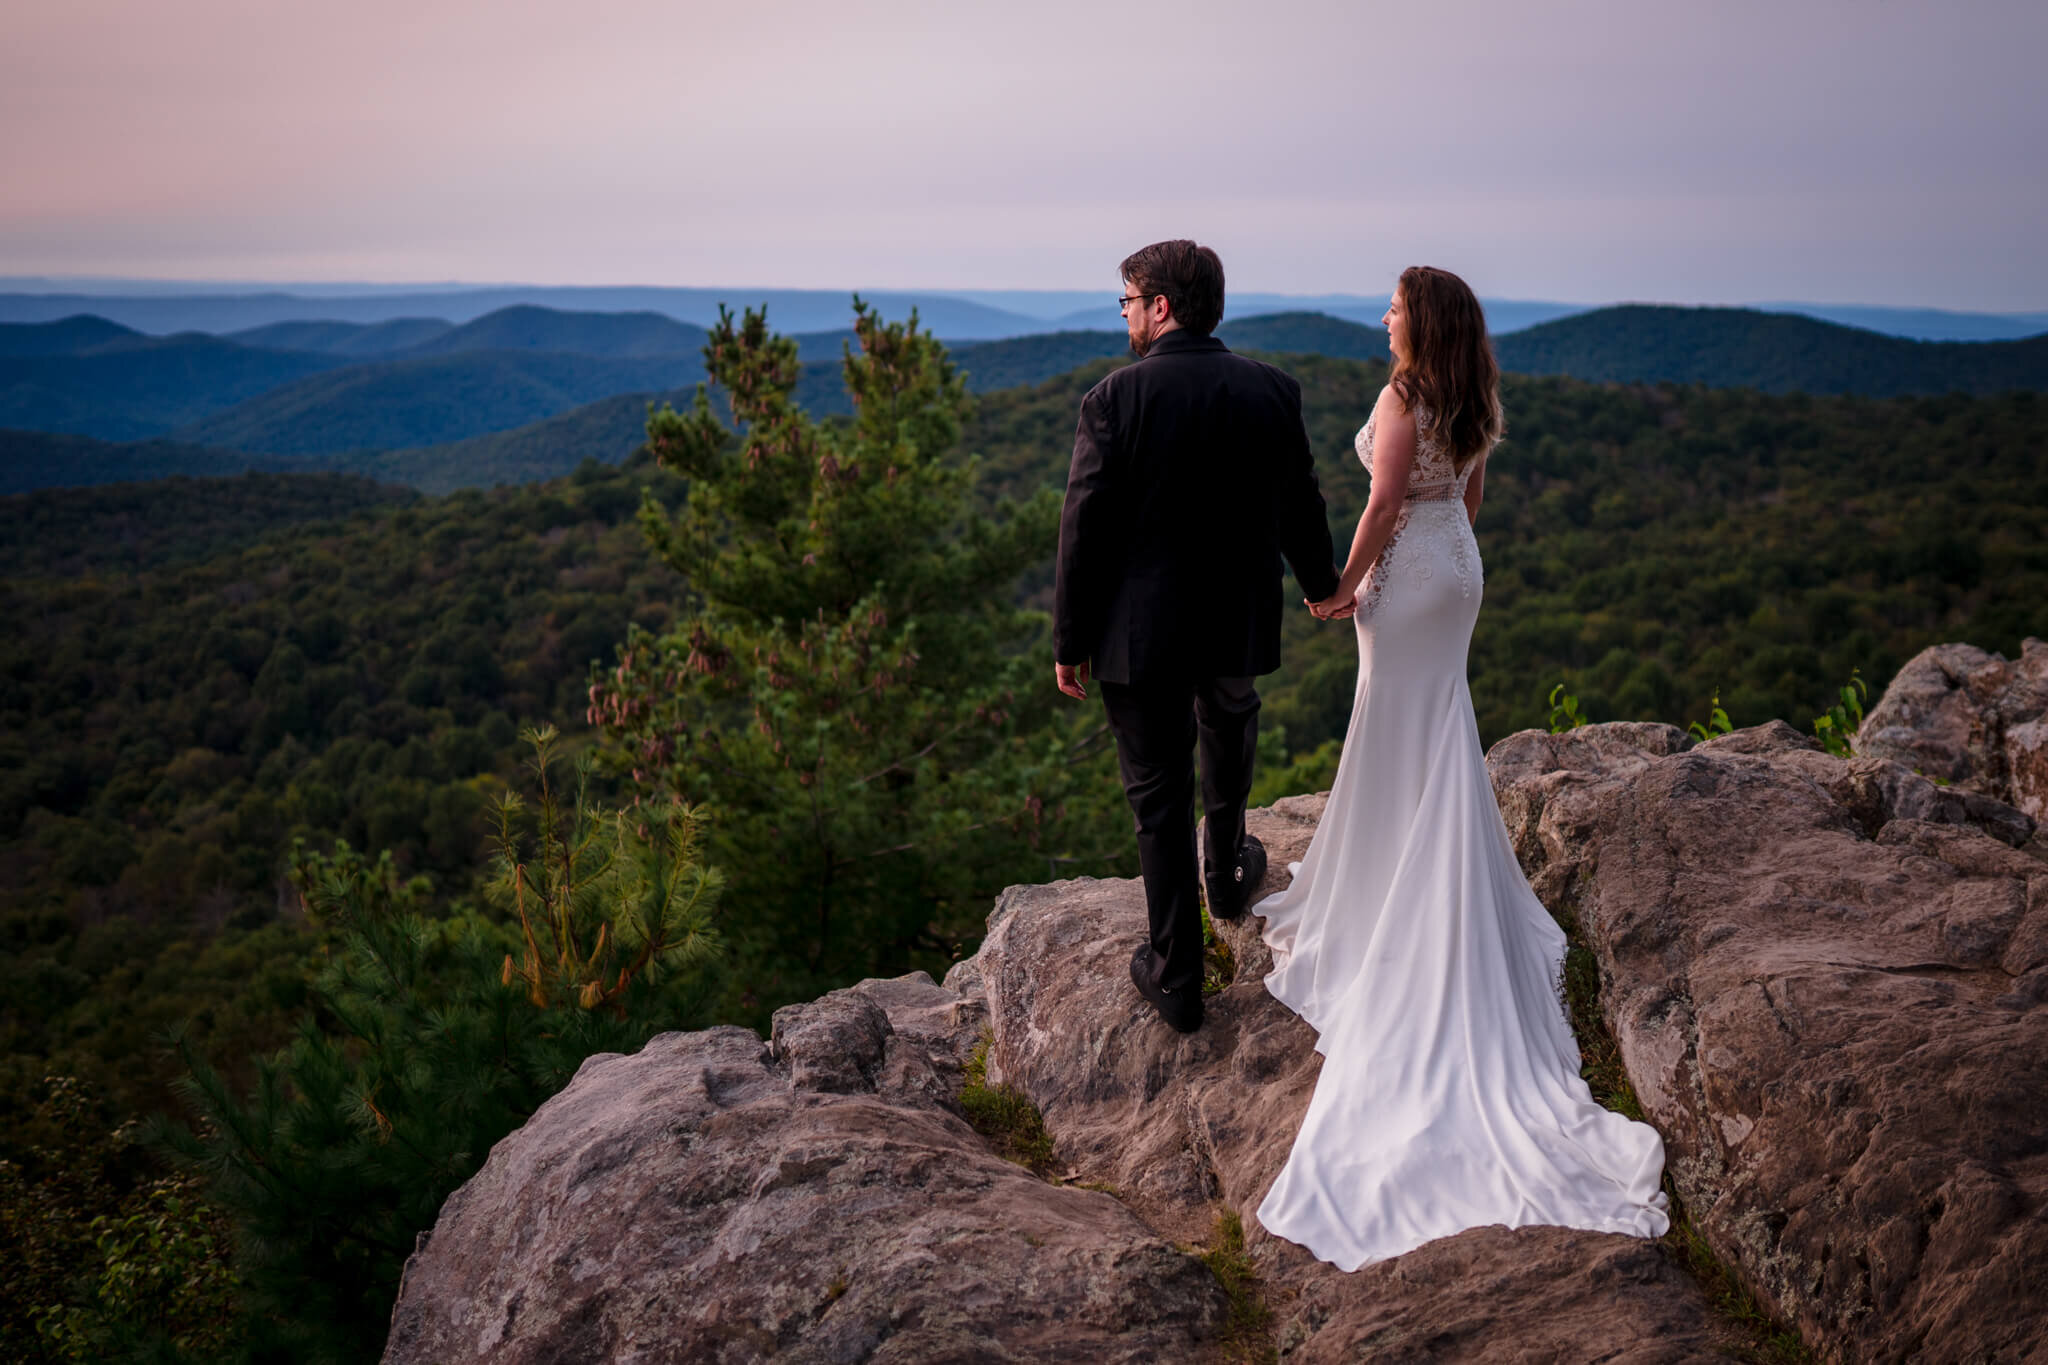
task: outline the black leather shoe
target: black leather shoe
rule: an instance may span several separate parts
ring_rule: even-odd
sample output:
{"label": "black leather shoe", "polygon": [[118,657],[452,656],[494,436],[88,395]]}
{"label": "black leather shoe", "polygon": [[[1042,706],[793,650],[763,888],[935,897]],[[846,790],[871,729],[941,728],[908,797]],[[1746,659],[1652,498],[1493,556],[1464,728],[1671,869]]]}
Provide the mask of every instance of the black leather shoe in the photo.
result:
{"label": "black leather shoe", "polygon": [[1206,882],[1209,910],[1212,919],[1235,921],[1243,915],[1267,870],[1267,856],[1261,841],[1247,832],[1240,848],[1236,864],[1228,878],[1221,879],[1211,876]]}
{"label": "black leather shoe", "polygon": [[1182,1033],[1193,1033],[1202,1025],[1204,1009],[1199,984],[1179,990],[1168,991],[1153,983],[1150,970],[1151,949],[1149,944],[1141,943],[1134,952],[1130,967],[1131,978],[1140,992],[1171,1027]]}

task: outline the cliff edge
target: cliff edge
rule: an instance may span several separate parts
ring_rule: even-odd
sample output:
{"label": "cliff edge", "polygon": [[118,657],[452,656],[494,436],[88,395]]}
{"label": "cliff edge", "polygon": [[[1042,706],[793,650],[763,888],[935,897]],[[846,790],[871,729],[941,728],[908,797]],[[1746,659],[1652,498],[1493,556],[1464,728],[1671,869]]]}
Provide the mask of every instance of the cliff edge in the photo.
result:
{"label": "cliff edge", "polygon": [[[1232,970],[1198,1034],[1172,1033],[1129,987],[1125,963],[1145,921],[1137,882],[1082,879],[1005,891],[980,951],[937,983],[922,974],[854,986],[778,1012],[769,1042],[734,1027],[662,1036],[634,1056],[596,1056],[450,1199],[407,1267],[385,1356],[387,1362],[1227,1360],[1724,1360],[1743,1340],[1664,1242],[1554,1228],[1476,1228],[1347,1276],[1260,1230],[1252,1214],[1285,1157],[1320,1068],[1309,1029],[1265,994],[1257,926],[1221,926]],[[2048,993],[2048,871],[2028,763],[2048,712],[2048,646],[2030,640],[2020,662],[1944,645],[1911,662],[1863,727],[1861,757],[1837,760],[1782,723],[1694,744],[1672,727],[1631,724],[1509,736],[1487,756],[1508,829],[1533,886],[1598,964],[1600,1009],[1641,1114],[1665,1136],[1670,1176],[1698,1237],[1822,1361],[2048,1360]],[[1029,1098],[1051,1136],[1045,1176],[1001,1158],[968,1121],[959,1096],[970,1073],[998,1094]],[[1273,890],[1313,833],[1322,798],[1300,796],[1250,816],[1271,854]],[[1260,1280],[1261,1310],[1229,1268],[1246,1260]]]}

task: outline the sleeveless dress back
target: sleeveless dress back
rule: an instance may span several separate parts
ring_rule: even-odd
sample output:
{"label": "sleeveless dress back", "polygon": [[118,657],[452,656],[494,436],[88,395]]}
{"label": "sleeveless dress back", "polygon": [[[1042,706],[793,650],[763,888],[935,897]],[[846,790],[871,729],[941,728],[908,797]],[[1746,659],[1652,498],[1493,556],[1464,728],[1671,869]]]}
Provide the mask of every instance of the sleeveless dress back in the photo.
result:
{"label": "sleeveless dress back", "polygon": [[[1528,886],[1509,844],[1487,772],[1467,683],[1467,650],[1484,589],[1480,556],[1462,498],[1476,460],[1459,470],[1418,411],[1417,455],[1393,536],[1361,587],[1355,621],[1359,658],[1354,708],[1326,811],[1289,888],[1253,906],[1276,962],[1266,988],[1318,1030],[1324,1068],[1287,1162],[1257,1212],[1266,1228],[1348,1271],[1476,1225],[1558,1225],[1655,1237],[1667,1230],[1660,1135],[1592,1101],[1561,997],[1565,935]],[[1368,420],[1355,446],[1370,473],[1374,424]]]}

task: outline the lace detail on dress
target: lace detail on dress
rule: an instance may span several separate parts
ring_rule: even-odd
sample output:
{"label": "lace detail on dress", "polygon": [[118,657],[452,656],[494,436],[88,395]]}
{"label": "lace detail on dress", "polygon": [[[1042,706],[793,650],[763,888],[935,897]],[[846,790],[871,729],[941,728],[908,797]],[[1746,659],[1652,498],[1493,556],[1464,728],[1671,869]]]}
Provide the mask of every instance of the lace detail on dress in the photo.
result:
{"label": "lace detail on dress", "polygon": [[[1434,576],[1434,564],[1448,558],[1455,568],[1462,598],[1470,599],[1475,583],[1476,547],[1463,501],[1468,479],[1478,461],[1469,461],[1462,471],[1434,435],[1432,415],[1424,408],[1417,410],[1417,450],[1400,512],[1386,546],[1366,577],[1359,596],[1359,615],[1368,614],[1377,606],[1389,581],[1402,577],[1424,582]],[[1376,416],[1371,416],[1355,437],[1354,448],[1371,478]]]}

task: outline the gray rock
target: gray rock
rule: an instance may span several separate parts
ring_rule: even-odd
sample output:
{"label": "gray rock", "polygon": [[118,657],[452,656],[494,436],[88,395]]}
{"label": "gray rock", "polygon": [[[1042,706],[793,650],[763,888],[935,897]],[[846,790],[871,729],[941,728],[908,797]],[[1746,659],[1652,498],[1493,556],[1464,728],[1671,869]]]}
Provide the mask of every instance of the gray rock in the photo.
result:
{"label": "gray rock", "polygon": [[[385,1357],[390,1362],[1216,1360],[1226,1307],[1219,1284],[1181,1245],[1208,1241],[1219,1209],[1240,1214],[1287,1361],[1683,1361],[1721,1358],[1729,1333],[1661,1243],[1558,1228],[1476,1228],[1347,1276],[1259,1229],[1254,1212],[1289,1150],[1320,1070],[1310,1030],[1262,989],[1271,960],[1252,921],[1217,926],[1236,967],[1198,1034],[1173,1033],[1134,992],[1125,967],[1146,920],[1138,882],[1079,880],[1004,892],[981,951],[946,974],[871,981],[777,1012],[769,1044],[738,1028],[662,1036],[633,1057],[595,1057],[448,1202],[407,1268]],[[2048,647],[2031,640],[2017,664],[1956,645],[1923,653],[1874,709],[1848,762],[1781,722],[1695,744],[1672,726],[1610,725],[1505,738],[1487,758],[1514,847],[1546,905],[1577,920],[1601,967],[1604,1006],[1645,1113],[1664,1135],[1678,1188],[1709,1244],[1829,1362],[2048,1360],[2048,1311],[2037,1291],[2048,1250],[2048,872],[2035,824],[2048,790]],[[1021,1088],[1043,1111],[1067,1182],[1050,1184],[994,1157],[956,1109],[963,1068],[988,1029],[990,1080]],[[1277,890],[1315,832],[1324,798],[1300,796],[1251,815]]]}
{"label": "gray rock", "polygon": [[[1107,1183],[1156,1230],[1179,1241],[1206,1239],[1219,1206],[1236,1210],[1280,1318],[1280,1341],[1289,1361],[1578,1360],[1678,1361],[1713,1358],[1720,1339],[1698,1288],[1660,1245],[1620,1236],[1552,1228],[1478,1228],[1348,1276],[1258,1228],[1254,1211],[1286,1158],[1321,1066],[1311,1029],[1266,994],[1260,979],[1271,964],[1253,921],[1218,926],[1237,959],[1236,984],[1210,1000],[1203,1029],[1183,1037],[1167,1027],[1133,989],[1126,974],[1129,951],[1145,931],[1144,899],[1138,882],[1079,880],[1005,891],[978,959],[990,1000],[994,1066],[1040,1106],[1071,1177]],[[1249,825],[1269,849],[1268,892],[1285,883],[1287,862],[1302,856],[1325,799],[1305,796],[1250,814]]]}
{"label": "gray rock", "polygon": [[2037,823],[2048,819],[2048,642],[2029,637],[2015,662],[1966,644],[1942,644],[1923,651],[1903,667],[1861,725],[1855,744],[1860,755],[1892,759],[1927,776],[1974,790],[2018,808]]}
{"label": "gray rock", "polygon": [[635,1056],[596,1056],[452,1197],[407,1267],[386,1351],[386,1362],[746,1362],[774,1358],[800,1362],[1022,1361],[1061,1358],[1137,1362],[1203,1354],[1222,1327],[1226,1298],[1201,1262],[1161,1240],[1106,1193],[1050,1185],[1000,1159],[948,1106],[982,1026],[981,1005],[917,976],[862,985],[777,1014],[771,1047],[743,1028],[660,1036]]}
{"label": "gray rock", "polygon": [[2048,863],[2014,848],[2027,817],[1987,796],[1940,788],[1885,758],[1833,759],[1781,724],[1737,733],[1679,752],[1626,735],[1516,736],[1497,745],[1489,763],[1519,857],[1554,909],[1573,909],[1602,966],[1603,1002],[1645,1113],[1664,1135],[1676,1184],[1708,1242],[1826,1358],[1853,1361],[2035,1360],[2048,1352],[2048,1312],[2037,1291],[2048,1247]]}

